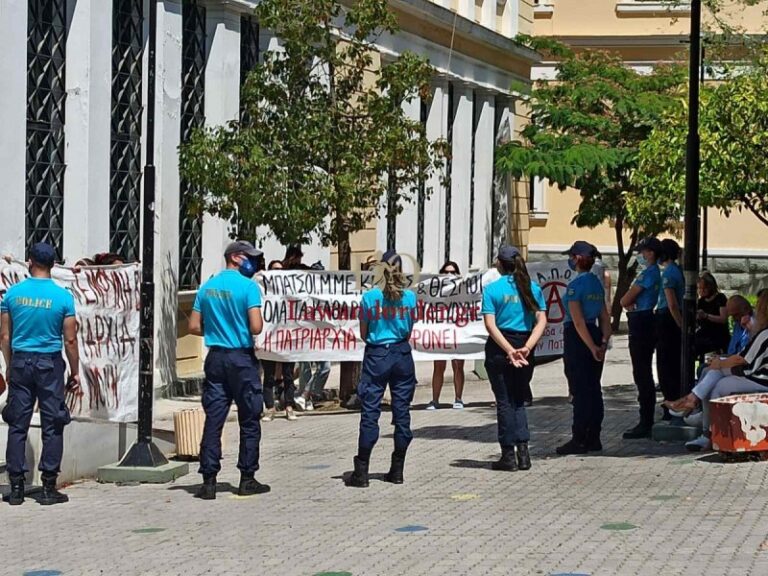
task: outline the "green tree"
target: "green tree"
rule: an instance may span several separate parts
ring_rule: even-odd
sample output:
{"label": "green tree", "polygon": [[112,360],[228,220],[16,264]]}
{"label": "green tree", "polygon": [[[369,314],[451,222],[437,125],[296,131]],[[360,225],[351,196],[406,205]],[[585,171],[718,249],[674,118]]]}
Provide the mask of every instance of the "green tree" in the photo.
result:
{"label": "green tree", "polygon": [[498,150],[497,168],[517,178],[536,177],[549,180],[564,192],[569,186],[579,191],[582,200],[573,220],[575,226],[592,228],[609,222],[615,231],[619,275],[613,309],[613,323],[617,327],[621,312],[619,300],[630,285],[637,265],[630,262],[638,241],[644,236],[674,229],[676,212],[652,209],[629,213],[627,206],[630,198],[641,197],[652,207],[659,194],[653,190],[637,186],[630,178],[637,166],[640,145],[668,110],[680,106],[680,94],[685,85],[685,71],[678,67],[659,67],[651,74],[641,74],[624,65],[619,57],[602,51],[573,52],[549,41],[545,44],[533,42],[535,48],[554,52],[559,61],[556,81],[536,83],[530,99],[531,122],[522,132],[523,140],[508,143]]}
{"label": "green tree", "polygon": [[198,130],[180,150],[180,166],[183,177],[201,191],[190,202],[193,211],[210,213],[233,221],[247,223],[250,230],[263,225],[284,244],[303,243],[314,232],[324,246],[338,245],[340,269],[350,269],[350,236],[378,215],[381,199],[388,191],[396,196],[389,202],[401,210],[402,204],[413,200],[421,182],[442,165],[443,142],[430,142],[421,123],[406,116],[401,105],[417,97],[430,98],[429,83],[433,70],[425,59],[407,52],[375,71],[376,42],[382,33],[396,33],[396,21],[385,0],[361,0],[346,7],[334,0],[263,0],[254,11],[263,29],[269,29],[279,39],[280,49],[265,53],[263,63],[248,76],[241,93],[242,117],[221,127]]}
{"label": "green tree", "polygon": [[[727,216],[734,210],[748,210],[768,227],[768,164],[765,160],[765,152],[768,148],[768,100],[765,96],[768,91],[768,51],[764,50],[747,70],[733,70],[725,82],[702,86],[699,131],[701,140],[700,197],[702,206],[717,207]],[[666,202],[668,211],[683,204],[685,193],[685,170],[687,123],[687,109],[682,107],[668,111],[641,147],[639,167],[633,178],[636,185],[657,190]],[[628,207],[633,212],[647,209],[634,198]]]}

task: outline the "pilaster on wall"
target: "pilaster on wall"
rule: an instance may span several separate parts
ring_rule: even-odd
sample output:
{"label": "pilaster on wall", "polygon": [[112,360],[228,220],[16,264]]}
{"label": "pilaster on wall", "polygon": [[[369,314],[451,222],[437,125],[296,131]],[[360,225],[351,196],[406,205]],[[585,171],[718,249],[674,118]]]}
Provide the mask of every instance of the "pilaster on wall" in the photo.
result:
{"label": "pilaster on wall", "polygon": [[517,0],[518,4],[517,29],[516,34],[520,34],[533,35],[534,31],[534,17],[535,5],[534,0]]}
{"label": "pilaster on wall", "polygon": [[83,257],[109,251],[110,217],[111,78],[112,74],[112,3],[101,0],[79,0],[74,4],[67,39],[65,157],[67,166],[64,184],[64,255],[66,262],[72,264]]}
{"label": "pilaster on wall", "polygon": [[155,291],[155,386],[162,387],[172,384],[176,376],[176,351],[178,296],[179,228],[179,172],[177,151],[180,141],[182,37],[182,5],[180,0],[164,0],[158,3],[157,57],[155,138],[156,191],[155,214],[155,256],[154,269]]}
{"label": "pilaster on wall", "polygon": [[[427,183],[427,188],[432,191],[425,205],[424,220],[425,220],[423,270],[427,272],[437,272],[444,262],[445,258],[445,189],[442,183],[445,173],[435,171]],[[442,78],[433,80],[433,96],[427,116],[426,131],[427,137],[432,141],[447,137],[448,123],[448,81]]]}
{"label": "pilaster on wall", "polygon": [[[414,193],[409,202],[402,201],[402,212],[397,216],[396,223],[396,247],[399,252],[409,255],[416,261],[417,257],[418,231],[418,195]],[[409,102],[404,102],[403,107],[404,111],[408,118],[416,122],[420,121],[421,109],[421,101],[419,97],[415,97]]]}
{"label": "pilaster on wall", "polygon": [[2,175],[0,194],[3,200],[0,212],[0,256],[10,255],[23,260],[25,253],[25,230],[26,122],[27,95],[26,90],[27,58],[27,0],[4,0],[0,20],[0,77],[2,81],[0,92],[0,125],[2,129],[0,140],[0,171]]}
{"label": "pilaster on wall", "polygon": [[[205,117],[207,126],[221,126],[239,116],[240,66],[240,28],[241,22],[239,13],[219,8],[209,7],[207,11],[207,22],[208,55],[205,71]],[[202,263],[201,278],[203,282],[220,270],[223,265],[223,251],[229,240],[230,227],[228,221],[205,213],[203,220]]]}
{"label": "pilaster on wall", "polygon": [[475,96],[477,103],[477,120],[475,136],[474,200],[473,241],[472,259],[469,265],[473,268],[484,268],[491,264],[492,244],[492,206],[494,190],[494,142],[495,100],[493,94],[476,91]]}

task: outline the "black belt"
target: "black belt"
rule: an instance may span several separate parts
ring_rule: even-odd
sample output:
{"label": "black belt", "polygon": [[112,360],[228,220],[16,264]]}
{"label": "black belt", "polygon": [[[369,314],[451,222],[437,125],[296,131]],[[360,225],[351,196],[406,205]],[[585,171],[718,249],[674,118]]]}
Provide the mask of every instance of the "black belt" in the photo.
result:
{"label": "black belt", "polygon": [[220,352],[237,352],[254,353],[254,349],[252,347],[242,348],[228,348],[216,346],[211,346],[213,347],[209,347],[209,351]]}
{"label": "black belt", "polygon": [[646,315],[653,314],[654,310],[652,309],[645,309],[647,310],[631,311],[627,312],[628,317],[629,316],[641,316]]}
{"label": "black belt", "polygon": [[383,344],[376,344],[366,343],[366,347],[377,348],[382,348],[387,349],[391,347],[403,344],[409,343],[409,339],[404,339],[406,340],[403,340],[391,343]]}

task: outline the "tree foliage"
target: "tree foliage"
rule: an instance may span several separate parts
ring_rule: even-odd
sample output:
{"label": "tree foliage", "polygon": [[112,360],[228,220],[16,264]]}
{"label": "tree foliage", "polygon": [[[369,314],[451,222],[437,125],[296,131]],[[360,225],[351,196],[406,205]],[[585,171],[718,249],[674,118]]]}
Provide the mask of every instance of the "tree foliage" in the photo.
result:
{"label": "tree foliage", "polygon": [[[768,52],[764,52],[748,69],[733,69],[728,79],[716,85],[709,84],[702,87],[699,129],[701,142],[700,197],[702,205],[719,208],[726,216],[734,210],[749,210],[768,227],[768,164],[765,160],[765,152],[768,147]],[[685,169],[687,126],[688,118],[686,107],[669,110],[641,148],[639,167],[633,179],[638,186],[657,190],[670,209],[683,203],[685,192]],[[634,200],[629,207],[631,211],[647,209]]]}
{"label": "tree foliage", "polygon": [[398,205],[412,200],[419,186],[442,163],[443,142],[428,142],[422,123],[406,116],[401,105],[417,97],[428,99],[432,69],[424,58],[407,52],[375,71],[376,41],[383,33],[395,33],[397,26],[385,0],[360,0],[347,7],[334,0],[265,0],[255,9],[261,28],[270,30],[279,41],[280,49],[265,53],[263,63],[250,73],[241,92],[242,116],[224,126],[197,131],[180,150],[181,175],[202,191],[191,202],[197,211],[205,211],[233,221],[246,222],[251,229],[261,225],[285,244],[306,242],[313,232],[323,245],[339,245],[341,268],[349,266],[349,236],[377,216],[381,198],[390,188]]}
{"label": "tree foliage", "polygon": [[[506,144],[498,152],[497,168],[517,178],[536,177],[548,180],[563,190],[571,186],[580,192],[581,202],[572,222],[579,227],[594,227],[607,222],[614,227],[619,256],[619,280],[617,288],[619,298],[631,281],[634,269],[629,267],[630,257],[640,237],[671,229],[675,223],[676,212],[650,208],[659,196],[653,189],[637,186],[630,177],[637,167],[640,146],[648,137],[654,126],[672,109],[680,107],[680,94],[685,85],[685,71],[678,67],[659,67],[651,74],[641,74],[624,65],[619,56],[600,51],[573,52],[561,46],[546,46],[547,50],[559,50],[556,81],[537,83],[531,95],[531,123],[522,131],[523,141]],[[643,198],[646,210],[630,212],[627,208],[630,198]],[[620,311],[617,306],[614,310],[614,322]],[[626,231],[630,242],[623,240]]]}

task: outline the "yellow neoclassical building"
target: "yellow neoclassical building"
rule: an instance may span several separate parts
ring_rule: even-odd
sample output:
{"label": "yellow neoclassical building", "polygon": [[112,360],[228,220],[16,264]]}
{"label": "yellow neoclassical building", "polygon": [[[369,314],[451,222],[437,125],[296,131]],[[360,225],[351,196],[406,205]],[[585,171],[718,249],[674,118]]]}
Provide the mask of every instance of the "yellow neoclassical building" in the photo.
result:
{"label": "yellow neoclassical building", "polygon": [[[619,53],[627,64],[641,70],[649,70],[659,62],[687,58],[687,46],[690,27],[690,3],[640,0],[538,0],[534,10],[534,35],[555,38],[577,49],[600,49]],[[768,228],[750,213],[735,212],[727,218],[710,209],[707,215],[708,224],[707,247],[709,255],[708,266],[726,288],[752,291],[768,274]],[[531,205],[529,247],[533,258],[553,257],[564,249],[578,236],[597,245],[606,254],[616,253],[614,230],[607,225],[592,229],[577,229],[570,224],[579,204],[579,192],[570,189],[563,192],[535,181],[530,188]],[[762,34],[768,21],[763,13],[766,5],[749,7],[731,3],[718,15],[729,24],[748,34]],[[556,63],[544,61],[533,67],[532,76],[534,80],[554,79]],[[716,30],[717,25],[711,14],[704,14],[704,29]]]}

